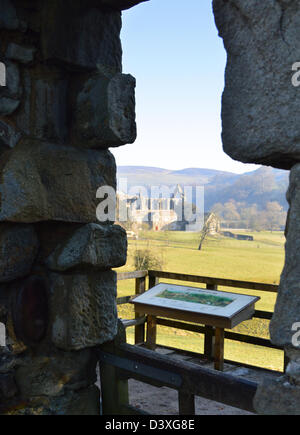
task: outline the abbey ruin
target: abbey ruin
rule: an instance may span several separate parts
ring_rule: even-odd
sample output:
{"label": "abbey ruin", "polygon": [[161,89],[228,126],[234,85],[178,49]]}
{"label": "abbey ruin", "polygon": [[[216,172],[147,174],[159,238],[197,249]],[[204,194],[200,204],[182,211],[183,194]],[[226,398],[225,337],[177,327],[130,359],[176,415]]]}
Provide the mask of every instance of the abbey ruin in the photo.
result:
{"label": "abbey ruin", "polygon": [[[116,273],[111,269],[125,264],[127,247],[126,232],[111,221],[98,223],[95,211],[99,201],[96,197],[97,188],[104,185],[116,188],[116,165],[109,148],[134,142],[136,135],[135,112],[135,78],[122,72],[121,11],[146,0],[0,0],[0,60],[6,67],[6,86],[0,87],[0,324],[5,326],[5,346],[0,346],[0,413],[28,415],[99,415],[99,390],[95,385],[97,360],[93,351],[95,347],[113,339],[117,333]],[[293,65],[300,60],[300,40],[299,36],[300,0],[213,0],[213,6],[217,25],[228,55],[222,113],[224,150],[234,159],[291,170],[288,195],[290,208],[286,230],[286,262],[282,275],[276,309],[271,325],[271,340],[284,347],[289,358],[286,374],[278,381],[266,381],[259,386],[255,401],[256,411],[265,414],[300,414],[300,350],[293,341],[294,325],[300,322],[300,253],[299,249],[300,203],[300,151],[298,117],[300,89],[292,84]]]}

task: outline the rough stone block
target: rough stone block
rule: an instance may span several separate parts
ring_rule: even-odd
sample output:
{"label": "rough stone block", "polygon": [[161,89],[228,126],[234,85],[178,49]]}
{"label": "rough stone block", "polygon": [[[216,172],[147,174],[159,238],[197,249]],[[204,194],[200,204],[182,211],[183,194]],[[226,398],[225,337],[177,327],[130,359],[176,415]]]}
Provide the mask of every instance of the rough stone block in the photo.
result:
{"label": "rough stone block", "polygon": [[2,87],[0,90],[1,91],[1,95],[6,95],[15,98],[19,98],[22,94],[22,90],[20,84],[20,73],[18,65],[16,63],[9,61],[10,62],[5,62],[6,70],[6,87]]}
{"label": "rough stone block", "polygon": [[0,170],[1,174],[0,189],[0,221],[7,221],[28,223],[53,220],[69,222],[87,223],[96,221],[96,210],[98,201],[96,197],[97,189],[102,185],[115,187],[115,176],[116,172],[115,161],[110,151],[97,151],[76,149],[68,146],[63,146],[29,140],[23,140],[14,149],[3,154]]}
{"label": "rough stone block", "polygon": [[134,142],[136,138],[135,107],[135,80],[131,75],[117,74],[112,77],[108,77],[98,74],[90,77],[80,86],[73,105],[74,109],[71,135],[73,143],[83,147],[94,148],[105,148],[123,145]]}
{"label": "rough stone block", "polygon": [[[7,415],[75,415],[100,415],[100,390],[95,386],[90,386],[90,387],[78,390],[79,391],[68,391],[62,396],[35,396],[25,401],[21,399],[18,400],[9,405],[7,401],[3,403],[4,407],[3,408],[2,414]],[[2,402],[0,408],[1,411]]]}
{"label": "rough stone block", "polygon": [[17,16],[16,10],[15,8],[10,0],[0,0],[0,8],[1,12],[0,19],[0,28],[3,29],[12,30],[16,30],[20,27],[20,22]]}
{"label": "rough stone block", "polygon": [[37,233],[40,244],[39,253],[37,261],[40,263],[45,264],[46,259],[50,256],[57,247],[62,244],[71,237],[76,230],[81,228],[82,224],[79,224],[67,222],[56,222],[58,221],[49,222],[40,222],[35,224],[35,229]]}
{"label": "rough stone block", "polygon": [[10,351],[8,346],[4,347],[6,348],[2,347],[0,349],[0,375],[2,374],[13,373],[14,369],[19,366],[19,361],[17,356],[15,355]]}
{"label": "rough stone block", "polygon": [[35,396],[60,396],[64,394],[69,390],[76,390],[88,387],[96,382],[96,360],[91,351],[87,349],[77,352],[67,352],[55,351],[52,349],[51,353],[37,355],[33,357],[29,355],[21,361],[20,366],[16,371],[16,381],[21,395],[24,399]]}
{"label": "rough stone block", "polygon": [[277,300],[273,317],[270,325],[271,341],[280,346],[290,346],[296,331],[293,327],[294,323],[300,322],[300,226],[300,164],[296,164],[292,169],[290,175],[290,183],[287,198],[290,205],[288,216],[286,231],[286,244],[285,248],[286,252],[284,268],[281,277]]}
{"label": "rough stone block", "polygon": [[138,4],[150,0],[100,0],[100,3],[104,6],[105,6],[119,10],[129,9],[130,8]]}
{"label": "rough stone block", "polygon": [[74,392],[73,391],[68,393],[61,398],[57,398],[50,403],[50,407],[52,414],[57,415],[73,415],[77,416],[80,415],[86,416],[91,415],[100,416],[100,392],[97,386],[91,386],[88,388],[84,389]]}
{"label": "rough stone block", "polygon": [[22,90],[20,84],[20,75],[18,66],[12,62],[9,61],[5,62],[6,70],[6,87],[0,87],[0,116],[6,116],[10,115],[19,107]]}
{"label": "rough stone block", "polygon": [[300,125],[298,120],[300,97],[300,88],[292,86],[292,65],[300,60],[300,40],[298,34],[300,19],[300,5],[297,0],[285,1],[263,0],[213,0],[216,23],[228,54],[222,109],[223,130],[222,135],[224,151],[233,158],[242,162],[269,165],[280,168],[288,169],[300,160]]}
{"label": "rough stone block", "polygon": [[126,231],[121,227],[116,225],[114,226],[94,224],[87,224],[74,232],[72,236],[59,245],[47,260],[46,263],[51,270],[58,271],[64,271],[76,268],[91,267],[96,269],[103,270],[111,268],[120,267],[126,263],[127,249],[127,240]]}
{"label": "rough stone block", "polygon": [[12,125],[7,122],[0,120],[0,147],[5,149],[6,147],[11,148],[15,148],[13,147],[17,144],[21,137],[21,133],[16,130]]}
{"label": "rough stone block", "polygon": [[0,114],[5,116],[8,115],[12,114],[18,107],[19,105],[19,101],[8,97],[1,97],[0,100]]}
{"label": "rough stone block", "polygon": [[296,349],[291,347],[287,348],[285,348],[285,350],[286,356],[289,362],[286,368],[286,374],[293,383],[298,383],[296,384],[300,385],[300,349]]}
{"label": "rough stone block", "polygon": [[28,136],[43,140],[63,143],[67,136],[67,97],[68,81],[67,77],[58,70],[53,68],[45,68],[40,66],[36,68],[24,69],[24,94],[20,108],[16,116],[16,125],[21,132]]}
{"label": "rough stone block", "polygon": [[300,410],[299,406],[300,400],[300,386],[291,384],[287,376],[283,376],[275,380],[265,379],[258,387],[254,402],[254,407],[259,414],[268,415],[300,415]]}
{"label": "rough stone block", "polygon": [[29,225],[19,225],[0,223],[0,283],[11,281],[27,275],[30,271],[38,251],[39,243],[33,226]]}
{"label": "rough stone block", "polygon": [[122,52],[120,39],[121,21],[120,12],[107,9],[103,10],[93,7],[88,8],[85,0],[80,0],[75,2],[72,0],[66,0],[62,2],[59,0],[53,0],[50,2],[44,2],[43,8],[42,33],[41,40],[43,57],[47,60],[54,60],[63,62],[72,67],[87,68],[93,70],[108,70],[116,72],[121,72],[121,64]]}
{"label": "rough stone block", "polygon": [[116,273],[111,271],[89,274],[88,276],[80,273],[76,274],[63,274],[51,273],[51,282],[52,341],[59,348],[66,350],[77,350],[85,348],[97,346],[113,339],[117,332],[116,282]]}
{"label": "rough stone block", "polygon": [[9,374],[0,374],[0,399],[5,400],[10,399],[16,395],[18,391],[16,385],[13,375],[11,373]]}
{"label": "rough stone block", "polygon": [[6,58],[9,59],[25,64],[29,63],[33,61],[36,50],[34,47],[27,47],[11,42],[8,46],[6,52]]}

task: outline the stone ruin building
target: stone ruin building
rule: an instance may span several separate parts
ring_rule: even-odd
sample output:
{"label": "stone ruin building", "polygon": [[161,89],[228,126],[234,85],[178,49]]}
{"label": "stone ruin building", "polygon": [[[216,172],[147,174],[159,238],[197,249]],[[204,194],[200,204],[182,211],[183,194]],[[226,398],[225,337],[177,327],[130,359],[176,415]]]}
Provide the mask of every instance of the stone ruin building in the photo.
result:
{"label": "stone ruin building", "polygon": [[[141,191],[134,195],[128,195],[122,192],[117,192],[118,201],[122,201],[126,205],[128,219],[133,223],[135,230],[143,229],[144,224],[147,229],[157,231],[189,231],[190,225],[194,225],[199,220],[204,223],[208,223],[208,234],[214,235],[220,232],[220,219],[213,213],[203,213],[195,207],[192,211],[193,215],[191,221],[186,220],[185,207],[188,206],[193,207],[188,201],[187,197],[183,188],[179,184],[172,189],[168,189],[159,188],[155,195],[151,198],[151,193],[146,193],[147,189],[143,187],[144,195]],[[200,224],[199,232],[202,226]]]}
{"label": "stone ruin building", "polygon": [[151,193],[144,194],[140,190],[135,196],[127,195],[122,192],[118,192],[118,197],[120,201],[126,202],[128,219],[133,222],[138,229],[143,227],[143,223],[147,225],[149,229],[153,229],[154,231],[169,230],[173,230],[184,231],[188,223],[184,219],[184,193],[180,185],[177,185],[171,194],[168,188],[168,195],[164,195],[163,188],[160,196],[151,197]]}
{"label": "stone ruin building", "polygon": [[[6,346],[0,346],[0,413],[5,414],[99,414],[99,390],[95,387],[96,365],[93,348],[114,338],[117,332],[116,274],[110,269],[123,265],[126,259],[126,232],[111,222],[97,223],[95,210],[100,200],[96,198],[97,189],[102,186],[116,187],[116,169],[114,159],[108,148],[134,142],[136,133],[134,106],[135,79],[131,76],[122,74],[122,53],[120,40],[121,10],[142,2],[135,0],[0,0],[0,60],[6,67],[6,86],[0,87],[0,247],[0,321],[6,332]],[[300,96],[298,87],[292,84],[293,65],[300,60],[300,0],[213,0],[216,23],[228,54],[222,114],[224,150],[235,159],[290,170],[290,185],[288,193],[290,208],[286,230],[286,262],[281,278],[280,289],[271,328],[271,338],[274,343],[285,347],[289,360],[286,374],[277,381],[265,381],[258,389],[254,405],[259,413],[300,413],[300,350],[295,339],[295,324],[300,322],[300,156],[298,111]]]}

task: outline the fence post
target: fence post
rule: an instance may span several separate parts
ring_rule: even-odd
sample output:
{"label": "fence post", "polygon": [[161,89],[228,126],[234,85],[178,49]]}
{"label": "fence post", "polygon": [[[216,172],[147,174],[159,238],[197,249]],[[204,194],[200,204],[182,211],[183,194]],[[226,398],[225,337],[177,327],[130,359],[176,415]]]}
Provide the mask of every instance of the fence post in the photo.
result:
{"label": "fence post", "polygon": [[102,407],[102,415],[121,415],[125,414],[125,410],[129,403],[128,380],[120,379],[118,375],[118,369],[111,365],[101,363],[100,371],[101,381]]}
{"label": "fence post", "polygon": [[[102,403],[102,415],[126,415],[126,410],[129,404],[128,379],[120,378],[118,368],[117,368],[110,364],[101,362],[100,367],[100,379]],[[114,341],[101,346],[101,350],[114,354],[115,345],[116,346],[121,343],[126,343],[126,331],[120,320],[118,323],[118,334]]]}
{"label": "fence post", "polygon": [[[153,316],[148,315],[146,320],[147,324],[146,340],[146,344],[147,348],[151,350],[155,350],[156,346],[157,325],[156,318],[157,317]],[[152,275],[151,271],[148,271],[149,282],[148,283],[148,289],[152,288],[159,283],[159,279],[153,275]]]}
{"label": "fence post", "polygon": [[195,415],[195,396],[191,394],[189,394],[185,392],[178,391],[179,412],[179,415]]}
{"label": "fence post", "polygon": [[[209,360],[213,360],[214,358],[215,338],[215,331],[213,326],[206,325],[205,327],[204,346],[204,354],[205,358]],[[212,290],[218,290],[218,286],[216,285],[211,284],[207,284],[205,289]]]}
{"label": "fence post", "polygon": [[157,321],[155,316],[149,315],[147,317],[147,330],[146,345],[149,350],[155,350],[156,346],[157,328]]}
{"label": "fence post", "polygon": [[[136,345],[144,343],[145,339],[145,323],[143,323],[143,324],[135,326],[135,343]],[[135,294],[138,295],[144,293],[146,288],[146,277],[142,277],[144,278],[137,278],[135,284]],[[142,315],[136,311],[135,315],[135,319],[139,318]]]}
{"label": "fence post", "polygon": [[156,277],[151,274],[151,271],[149,271],[149,283],[148,288],[150,289],[159,283],[159,278]]}
{"label": "fence post", "polygon": [[215,347],[214,356],[215,360],[214,365],[215,370],[223,371],[224,367],[224,329],[222,328],[216,328],[215,331]]}

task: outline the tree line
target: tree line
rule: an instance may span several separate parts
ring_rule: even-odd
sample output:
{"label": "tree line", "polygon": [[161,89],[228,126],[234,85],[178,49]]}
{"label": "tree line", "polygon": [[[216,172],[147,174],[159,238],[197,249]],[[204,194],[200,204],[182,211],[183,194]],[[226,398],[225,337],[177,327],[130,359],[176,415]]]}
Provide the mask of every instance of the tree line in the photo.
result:
{"label": "tree line", "polygon": [[223,204],[219,202],[215,204],[211,207],[211,211],[219,217],[221,221],[221,226],[224,228],[236,228],[247,229],[256,231],[267,230],[274,231],[279,230],[283,230],[285,225],[287,213],[281,205],[276,201],[267,201],[264,207],[260,207],[255,203],[250,205],[245,202],[239,202],[232,199]]}

